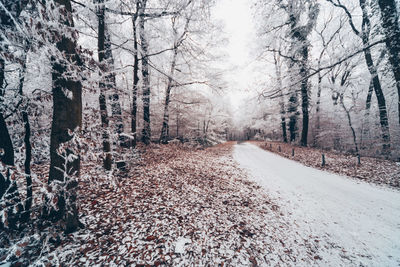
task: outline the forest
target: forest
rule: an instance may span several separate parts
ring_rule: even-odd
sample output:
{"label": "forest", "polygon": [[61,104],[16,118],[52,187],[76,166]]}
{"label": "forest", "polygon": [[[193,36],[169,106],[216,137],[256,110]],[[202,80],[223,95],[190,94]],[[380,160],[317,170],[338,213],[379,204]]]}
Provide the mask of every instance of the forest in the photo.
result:
{"label": "forest", "polygon": [[[392,187],[400,187],[400,109],[400,4],[395,0],[241,0],[236,3],[225,0],[0,0],[0,266],[72,266],[108,263],[112,266],[183,265],[255,266],[276,264],[293,265],[296,259],[306,265],[323,264],[315,246],[323,250],[323,243],[285,234],[287,223],[277,219],[282,213],[265,192],[245,179],[246,173],[237,165],[238,141],[258,141],[271,150],[276,143],[290,146],[292,156],[305,149],[357,159],[355,167],[370,164],[372,169],[386,169]],[[285,239],[306,242],[291,255],[282,244]],[[228,24],[234,21],[233,30],[243,44],[237,50]],[[259,231],[264,239],[250,248],[246,245]],[[279,240],[279,248],[268,247],[270,259],[262,256],[266,246]],[[269,239],[268,231],[279,233],[279,238]],[[250,216],[253,220],[250,227],[242,223]],[[260,218],[268,218],[278,224],[269,225]],[[346,264],[366,264],[356,258]],[[123,234],[133,230],[129,243]],[[161,238],[157,231],[174,233]],[[220,232],[226,232],[225,240],[217,238]],[[193,250],[189,253],[185,250],[190,242]],[[395,257],[388,265],[400,261]],[[229,202],[232,210],[223,208]],[[340,169],[331,165],[329,171]]]}

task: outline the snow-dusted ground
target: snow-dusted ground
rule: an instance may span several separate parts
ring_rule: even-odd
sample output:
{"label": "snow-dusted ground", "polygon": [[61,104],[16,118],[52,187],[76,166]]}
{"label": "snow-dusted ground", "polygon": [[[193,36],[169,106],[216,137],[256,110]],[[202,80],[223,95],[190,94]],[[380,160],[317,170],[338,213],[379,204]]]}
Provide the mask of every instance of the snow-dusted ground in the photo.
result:
{"label": "snow-dusted ground", "polygon": [[234,155],[235,160],[245,169],[249,172],[249,176],[256,182],[263,186],[269,195],[276,200],[294,223],[298,225],[304,236],[310,235],[319,236],[331,247],[325,246],[325,250],[321,251],[322,261],[331,266],[352,264],[356,266],[400,266],[400,192],[386,188],[357,181],[308,167],[261,149],[255,145],[244,143],[235,146]]}

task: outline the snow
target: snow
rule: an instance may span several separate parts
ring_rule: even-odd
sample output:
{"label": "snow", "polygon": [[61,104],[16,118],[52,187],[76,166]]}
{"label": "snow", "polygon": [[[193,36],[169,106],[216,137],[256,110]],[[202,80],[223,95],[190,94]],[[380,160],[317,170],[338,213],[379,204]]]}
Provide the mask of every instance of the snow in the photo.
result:
{"label": "snow", "polygon": [[177,253],[184,254],[185,252],[185,247],[186,245],[191,243],[191,240],[183,237],[179,237],[175,243],[175,253]]}
{"label": "snow", "polygon": [[323,237],[332,248],[340,250],[339,256],[330,249],[321,254],[322,259],[329,265],[341,265],[345,262],[358,266],[398,266],[400,262],[400,192],[387,188],[356,181],[351,179],[308,167],[259,148],[253,144],[243,143],[235,146],[234,157],[239,164],[248,171],[251,178],[265,189],[270,196],[274,198],[303,232],[303,236],[311,235]]}

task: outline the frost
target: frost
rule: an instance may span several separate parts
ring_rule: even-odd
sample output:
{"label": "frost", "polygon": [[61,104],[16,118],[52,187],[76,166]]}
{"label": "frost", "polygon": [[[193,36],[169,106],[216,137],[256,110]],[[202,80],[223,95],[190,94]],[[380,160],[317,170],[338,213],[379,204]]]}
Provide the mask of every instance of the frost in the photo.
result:
{"label": "frost", "polygon": [[191,243],[191,240],[187,238],[181,237],[179,237],[175,243],[175,253],[177,253],[181,254],[185,253],[185,246]]}

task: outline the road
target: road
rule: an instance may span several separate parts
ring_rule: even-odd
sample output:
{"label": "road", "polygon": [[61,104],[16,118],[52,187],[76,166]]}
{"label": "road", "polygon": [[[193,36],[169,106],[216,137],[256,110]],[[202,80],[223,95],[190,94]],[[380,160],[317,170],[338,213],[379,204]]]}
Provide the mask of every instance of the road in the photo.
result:
{"label": "road", "polygon": [[325,263],[332,266],[341,265],[368,266],[400,266],[400,191],[369,184],[308,167],[259,148],[249,143],[243,143],[235,146],[234,157],[241,167],[247,170],[250,178],[266,189],[269,195],[276,201],[305,236],[318,236],[325,240],[327,245],[320,249]]}

